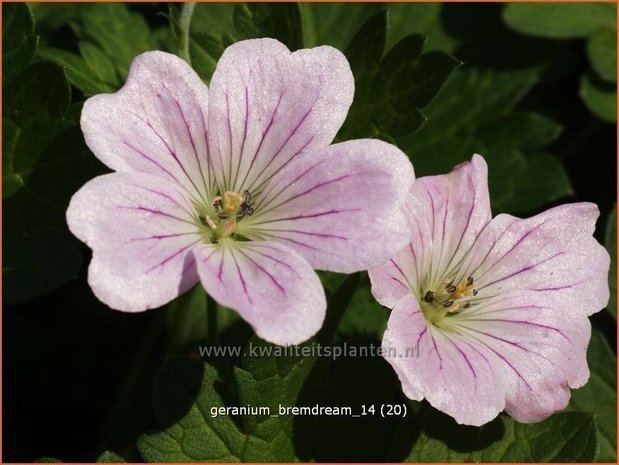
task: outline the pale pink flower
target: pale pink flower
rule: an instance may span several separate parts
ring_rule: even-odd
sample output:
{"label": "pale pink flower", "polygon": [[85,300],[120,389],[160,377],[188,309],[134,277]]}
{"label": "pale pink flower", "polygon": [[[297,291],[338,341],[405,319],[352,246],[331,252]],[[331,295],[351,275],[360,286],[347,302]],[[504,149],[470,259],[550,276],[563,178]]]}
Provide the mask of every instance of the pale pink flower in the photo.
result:
{"label": "pale pink flower", "polygon": [[331,46],[293,52],[272,38],[239,42],[225,50],[208,89],[193,70],[178,57],[162,52],[147,52],[134,59],[126,85],[116,93],[93,96],[84,105],[81,123],[86,142],[95,155],[115,172],[91,180],[74,195],[66,215],[71,231],[94,250],[88,280],[96,296],[112,308],[133,313],[166,304],[199,281],[216,301],[237,311],[263,338],[278,344],[298,343],[311,337],[321,327],[326,307],[324,291],[313,268],[346,273],[361,270],[389,258],[406,245],[410,232],[403,206],[414,177],[412,165],[398,148],[377,140],[358,140],[329,145],[345,118],[354,94],[354,80],[345,56]]}
{"label": "pale pink flower", "polygon": [[493,419],[503,410],[520,422],[537,422],[566,407],[570,397],[570,388],[582,387],[590,377],[585,355],[591,332],[588,316],[606,306],[609,296],[608,281],[609,255],[592,236],[599,211],[593,203],[578,203],[559,206],[528,219],[521,219],[505,214],[491,218],[487,180],[487,166],[482,157],[475,155],[471,161],[460,165],[447,175],[424,177],[417,180],[412,188],[409,210],[413,233],[409,246],[387,264],[371,269],[372,292],[380,303],[393,309],[384,335],[383,350],[399,377],[405,394],[413,400],[427,399],[431,405],[463,424],[482,425]]}

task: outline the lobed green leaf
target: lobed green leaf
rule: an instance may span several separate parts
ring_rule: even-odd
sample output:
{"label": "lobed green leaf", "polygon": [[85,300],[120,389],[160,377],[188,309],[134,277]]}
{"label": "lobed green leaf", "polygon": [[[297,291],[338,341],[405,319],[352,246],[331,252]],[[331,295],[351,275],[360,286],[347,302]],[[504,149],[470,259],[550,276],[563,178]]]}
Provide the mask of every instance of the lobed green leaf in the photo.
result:
{"label": "lobed green leaf", "polygon": [[455,73],[440,94],[426,109],[429,120],[422,129],[410,136],[398,139],[398,144],[412,159],[418,176],[449,172],[454,165],[469,159],[474,152],[483,155],[489,166],[489,186],[494,211],[526,212],[570,194],[572,190],[569,179],[562,164],[544,149],[557,138],[561,130],[560,126],[547,117],[532,112],[515,112],[514,108],[536,82],[539,71],[535,69],[500,73],[469,68]]}
{"label": "lobed green leaf", "polygon": [[375,137],[388,138],[405,136],[417,130],[427,119],[421,110],[435,97],[453,70],[458,67],[461,63],[449,55],[437,51],[421,54],[426,39],[419,35],[409,35],[400,41],[383,57],[387,34],[387,11],[381,11],[370,18],[361,28],[345,51],[355,77],[356,95],[347,118],[338,135],[338,139],[351,139],[361,137]]}
{"label": "lobed green leaf", "polygon": [[478,428],[458,425],[449,417],[432,409],[427,409],[421,417],[422,431],[406,461],[411,462],[588,462],[595,460],[598,444],[598,438],[595,418],[589,414],[577,412],[566,412],[557,414],[542,422],[531,424],[521,424],[503,415],[492,422]]}

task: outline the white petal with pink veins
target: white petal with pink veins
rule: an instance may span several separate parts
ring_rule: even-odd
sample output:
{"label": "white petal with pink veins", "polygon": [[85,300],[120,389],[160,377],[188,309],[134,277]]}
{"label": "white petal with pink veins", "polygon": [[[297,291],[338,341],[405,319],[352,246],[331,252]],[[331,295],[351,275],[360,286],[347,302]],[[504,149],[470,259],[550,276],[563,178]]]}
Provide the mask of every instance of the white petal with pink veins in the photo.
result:
{"label": "white petal with pink veins", "polygon": [[326,299],[320,280],[309,264],[294,251],[280,244],[269,242],[245,242],[235,243],[230,241],[215,245],[200,245],[195,251],[200,279],[207,292],[220,304],[234,309],[247,321],[251,324],[258,335],[269,342],[281,345],[298,344],[312,337],[320,328],[324,319],[326,308]]}
{"label": "white petal with pink veins", "polygon": [[383,261],[406,245],[409,235],[409,226],[405,214],[404,203],[414,179],[412,166],[405,155],[394,146],[381,141],[368,139],[344,142],[310,153],[303,154],[273,178],[255,205],[255,213],[243,227],[250,238],[266,239],[282,243],[295,250],[309,261],[314,268],[348,273],[365,269]]}
{"label": "white petal with pink veins", "polygon": [[187,63],[174,55],[163,52],[147,52],[136,57],[132,63],[126,84],[117,93],[96,95],[87,100],[82,111],[81,124],[87,145],[100,160],[115,171],[134,171],[152,174],[181,185],[196,198],[208,199],[212,176],[208,161],[207,142],[207,114],[208,92],[206,87]]}
{"label": "white petal with pink veins", "polygon": [[140,173],[114,173],[93,178],[73,196],[67,212],[67,220],[70,231],[93,249],[93,257],[89,269],[88,282],[99,299],[114,309],[130,312],[138,312],[163,305],[193,286],[198,280],[191,248],[201,240],[199,229],[191,212],[191,206],[177,186],[154,176]]}
{"label": "white petal with pink veins", "polygon": [[411,294],[399,301],[393,309],[384,336],[382,345],[384,353],[388,354],[387,360],[394,368],[402,383],[404,394],[415,400],[427,399],[432,406],[452,416],[460,423],[479,426],[493,420],[505,406],[505,386],[501,378],[496,376],[495,360],[484,348],[467,338],[457,334],[444,332],[427,324],[417,301]]}
{"label": "white petal with pink veins", "polygon": [[606,306],[609,297],[608,274],[610,259],[606,251],[592,236],[599,213],[597,207],[589,202],[564,205],[550,209],[529,219],[519,219],[506,215],[500,215],[492,221],[480,236],[463,266],[469,274],[474,275],[480,296],[489,296],[515,290],[532,290],[555,301],[554,305],[564,313],[579,315],[589,315]]}
{"label": "white petal with pink veins", "polygon": [[407,204],[412,231],[410,245],[384,265],[369,270],[370,278],[374,284],[373,292],[378,301],[387,306],[392,306],[408,292],[417,293],[424,280],[432,284],[441,279],[451,277],[456,267],[463,259],[481,231],[491,219],[487,180],[487,165],[482,157],[474,155],[470,163],[461,164],[447,175],[420,177],[412,187],[410,200]]}
{"label": "white petal with pink veins", "polygon": [[327,46],[301,50],[292,53],[281,43],[273,39],[257,39],[239,42],[227,48],[221,58],[211,81],[211,99],[209,105],[209,142],[214,163],[217,168],[220,184],[239,192],[247,189],[253,194],[261,190],[265,182],[299,153],[328,146],[344,121],[354,93],[354,80],[348,63],[342,52]]}
{"label": "white petal with pink veins", "polygon": [[418,179],[413,187],[409,211],[413,225],[410,246],[385,265],[370,270],[373,293],[381,303],[393,307],[383,345],[395,347],[399,350],[418,342],[420,348],[419,359],[387,358],[400,377],[405,394],[416,400],[426,398],[430,404],[464,424],[481,425],[491,420],[503,409],[520,422],[539,422],[568,405],[571,388],[583,387],[589,376],[586,354],[591,332],[588,315],[601,310],[608,301],[609,255],[593,237],[598,211],[594,204],[582,203],[556,207],[527,220],[501,214],[490,221],[485,165],[481,157],[475,156],[471,162],[463,164],[447,175]]}

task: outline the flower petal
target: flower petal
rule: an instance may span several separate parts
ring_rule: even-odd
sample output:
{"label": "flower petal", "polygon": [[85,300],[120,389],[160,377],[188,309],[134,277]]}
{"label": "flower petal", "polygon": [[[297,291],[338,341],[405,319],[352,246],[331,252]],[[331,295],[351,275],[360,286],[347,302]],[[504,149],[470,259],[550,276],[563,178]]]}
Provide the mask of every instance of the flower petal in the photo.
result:
{"label": "flower petal", "polygon": [[290,52],[284,45],[273,39],[256,39],[239,42],[227,48],[221,58],[211,81],[211,98],[209,110],[209,144],[218,173],[220,185],[225,189],[240,192],[247,189],[253,194],[261,189],[261,185],[299,153],[328,145],[344,121],[354,93],[354,80],[348,63],[342,52],[327,46]]}
{"label": "flower petal", "polygon": [[82,187],[72,198],[67,213],[67,220],[70,230],[93,250],[93,257],[89,269],[88,281],[96,296],[102,301],[114,309],[130,312],[137,312],[163,305],[194,285],[198,279],[191,250],[193,245],[201,240],[197,226],[190,213],[190,204],[175,185],[154,176],[140,173],[113,173],[95,178]]}
{"label": "flower petal", "polygon": [[508,215],[498,215],[482,233],[463,266],[467,273],[474,276],[480,299],[512,291],[529,290],[536,292],[539,298],[550,299],[557,312],[579,315],[590,315],[605,307],[609,299],[608,274],[610,259],[608,253],[592,236],[599,213],[597,207],[590,203],[578,203],[555,207],[531,218],[522,220]]}
{"label": "flower petal", "polygon": [[209,294],[219,303],[235,310],[247,321],[251,324],[258,335],[269,342],[281,345],[299,344],[313,336],[320,328],[324,319],[326,308],[326,298],[319,278],[306,261],[294,251],[280,244],[268,242],[228,242],[215,245],[200,245],[195,251],[199,276],[203,285]]}
{"label": "flower petal", "polygon": [[209,199],[210,169],[208,165],[206,117],[208,92],[206,87],[187,63],[174,55],[158,51],[144,53],[135,58],[132,64],[126,84],[117,93],[97,95],[87,100],[82,111],[81,124],[87,144],[97,157],[114,171],[135,171],[152,174],[184,186],[193,197]]}
{"label": "flower petal", "polygon": [[256,201],[253,215],[243,219],[242,228],[250,238],[262,238],[282,243],[292,248],[305,257],[314,268],[347,273],[362,270],[384,261],[406,245],[410,236],[404,205],[414,178],[413,168],[407,157],[396,147],[381,141],[368,139],[344,142],[301,156],[274,177]]}
{"label": "flower petal", "polygon": [[474,155],[471,161],[458,165],[451,173],[444,175],[423,177],[414,182],[411,192],[411,200],[407,203],[408,213],[412,223],[412,236],[409,247],[385,264],[369,270],[373,294],[377,300],[385,306],[392,307],[400,298],[411,292],[418,295],[422,280],[431,285],[442,279],[449,278],[454,273],[455,267],[464,257],[482,229],[491,220],[491,214],[487,181],[487,166],[482,156]]}
{"label": "flower petal", "polygon": [[541,421],[550,415],[565,408],[570,398],[569,387],[576,388],[583,386],[589,378],[586,355],[591,330],[589,320],[584,314],[577,316],[553,307],[552,299],[547,299],[532,291],[516,291],[488,299],[467,311],[449,318],[449,325],[464,337],[470,338],[473,343],[484,346],[488,357],[494,359],[493,365],[496,377],[504,380],[506,387],[506,411],[517,420],[523,422]]}
{"label": "flower petal", "polygon": [[487,423],[497,416],[505,407],[505,389],[500,377],[496,376],[492,359],[473,342],[457,334],[449,334],[427,324],[418,303],[413,295],[407,295],[396,304],[391,314],[383,339],[383,352],[401,380],[404,393],[413,400],[427,399],[431,405],[455,418],[458,423],[478,426]]}

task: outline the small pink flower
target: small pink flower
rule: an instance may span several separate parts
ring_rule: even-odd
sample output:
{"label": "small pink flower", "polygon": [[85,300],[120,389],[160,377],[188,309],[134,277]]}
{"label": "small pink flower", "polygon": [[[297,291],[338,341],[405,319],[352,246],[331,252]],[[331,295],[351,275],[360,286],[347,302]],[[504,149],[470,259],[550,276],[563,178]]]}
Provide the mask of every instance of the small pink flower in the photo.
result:
{"label": "small pink flower", "polygon": [[487,166],[482,157],[475,155],[471,161],[460,165],[447,175],[419,178],[412,187],[409,209],[413,232],[410,246],[385,265],[370,270],[373,295],[385,306],[393,308],[384,337],[383,350],[399,377],[406,395],[415,400],[427,399],[431,405],[455,418],[457,422],[477,426],[489,422],[504,410],[520,422],[537,422],[566,407],[570,397],[570,388],[582,387],[590,377],[585,355],[591,332],[588,316],[605,307],[609,297],[608,281],[609,255],[592,236],[598,214],[596,206],[587,202],[559,206],[526,220],[503,214],[491,219],[487,179]]}
{"label": "small pink flower", "polygon": [[134,59],[126,85],[115,94],[96,95],[85,102],[81,122],[87,145],[114,173],[94,178],[74,195],[66,215],[71,231],[93,249],[88,281],[98,298],[113,308],[134,313],[163,305],[199,282],[218,303],[235,309],[265,339],[278,344],[302,343],[321,327],[326,308],[325,295],[313,268],[342,272],[360,271],[397,253],[407,243],[410,232],[403,205],[414,178],[412,165],[398,148],[377,140],[358,140],[329,145],[345,118],[354,94],[354,82],[347,59],[333,47],[321,47],[292,53],[275,39],[241,41],[225,50],[208,89],[185,61],[164,52],[147,52]]}

